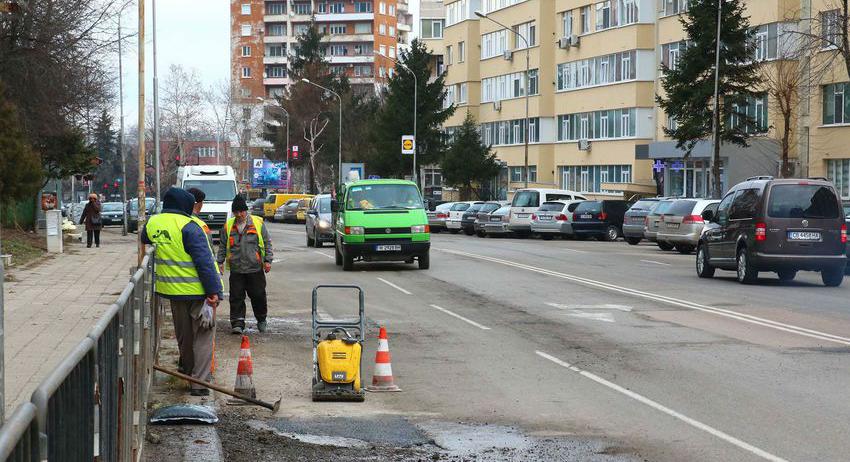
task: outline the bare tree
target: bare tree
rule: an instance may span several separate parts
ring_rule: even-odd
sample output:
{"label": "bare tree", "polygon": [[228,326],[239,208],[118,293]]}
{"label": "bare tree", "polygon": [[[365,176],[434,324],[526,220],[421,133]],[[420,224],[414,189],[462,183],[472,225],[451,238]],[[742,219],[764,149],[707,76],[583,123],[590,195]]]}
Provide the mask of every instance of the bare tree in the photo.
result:
{"label": "bare tree", "polygon": [[230,88],[230,102],[228,106],[228,113],[229,123],[227,124],[231,146],[235,144],[238,152],[234,155],[231,151],[231,164],[240,177],[246,177],[250,170],[250,166],[245,162],[250,160],[250,148],[257,145],[262,136],[263,122],[263,108],[254,101],[240,101],[236,96],[239,91],[238,85],[234,82]]}
{"label": "bare tree", "polygon": [[195,69],[186,70],[180,65],[171,64],[163,86],[161,110],[162,117],[161,124],[162,131],[165,137],[173,139],[181,159],[185,159],[184,144],[191,134],[206,130],[207,123],[204,113],[200,110],[203,100],[203,93],[200,80]]}
{"label": "bare tree", "polygon": [[[211,117],[211,125],[216,137],[217,147],[217,154],[221,156],[222,148],[228,137],[231,120],[233,102],[231,88],[229,81],[225,80],[219,80],[208,87],[204,90],[203,95],[205,101],[210,111]],[[228,162],[229,160],[219,156],[220,161]]]}

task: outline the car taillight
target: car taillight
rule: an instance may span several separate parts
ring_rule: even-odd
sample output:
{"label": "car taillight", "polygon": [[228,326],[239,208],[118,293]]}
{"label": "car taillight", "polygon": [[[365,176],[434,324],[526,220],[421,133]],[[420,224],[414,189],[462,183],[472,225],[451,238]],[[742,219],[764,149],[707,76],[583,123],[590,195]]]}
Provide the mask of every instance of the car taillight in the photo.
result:
{"label": "car taillight", "polygon": [[555,217],[556,221],[568,221],[568,218],[565,214],[561,213],[563,214],[559,214]]}
{"label": "car taillight", "polygon": [[537,220],[537,218],[536,214],[531,214],[531,220]]}
{"label": "car taillight", "polygon": [[704,220],[701,215],[688,215],[683,218],[682,224],[704,223]]}
{"label": "car taillight", "polygon": [[436,218],[440,219],[444,219],[448,217],[446,214],[442,213],[438,213],[436,216]]}
{"label": "car taillight", "polygon": [[847,243],[847,226],[846,224],[842,224],[841,229],[841,243]]}
{"label": "car taillight", "polygon": [[608,219],[608,214],[604,212],[602,212],[598,215],[598,219],[603,221]]}
{"label": "car taillight", "polygon": [[757,223],[755,227],[755,240],[758,241],[765,241],[766,239],[766,224],[764,223]]}

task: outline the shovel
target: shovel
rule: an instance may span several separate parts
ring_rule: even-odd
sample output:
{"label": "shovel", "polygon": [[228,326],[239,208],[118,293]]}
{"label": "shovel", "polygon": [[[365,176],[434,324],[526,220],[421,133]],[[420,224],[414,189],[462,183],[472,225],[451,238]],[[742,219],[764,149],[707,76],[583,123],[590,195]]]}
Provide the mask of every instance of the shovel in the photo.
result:
{"label": "shovel", "polygon": [[237,398],[248,402],[271,410],[275,413],[280,409],[281,399],[279,399],[273,404],[235,392],[234,390],[229,389],[204,381],[195,378],[185,374],[165,368],[155,363],[152,367],[156,370],[188,381],[208,388]]}

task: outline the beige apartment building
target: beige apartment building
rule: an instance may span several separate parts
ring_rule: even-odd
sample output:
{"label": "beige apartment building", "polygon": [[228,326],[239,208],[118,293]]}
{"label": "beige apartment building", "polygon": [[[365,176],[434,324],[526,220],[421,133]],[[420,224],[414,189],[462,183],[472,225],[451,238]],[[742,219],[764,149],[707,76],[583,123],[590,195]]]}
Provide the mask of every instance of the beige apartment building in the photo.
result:
{"label": "beige apartment building", "polygon": [[[527,179],[532,186],[574,189],[600,197],[630,196],[636,192],[705,197],[709,192],[711,142],[700,142],[687,157],[665,134],[662,127],[675,125],[656,104],[654,96],[662,91],[660,64],[674,65],[686,44],[678,16],[687,10],[687,0],[445,0],[443,55],[450,102],[459,108],[445,126],[449,134],[470,111],[479,123],[483,139],[506,165],[499,182],[498,195],[506,198]],[[790,156],[799,175],[826,176],[835,181],[845,199],[850,197],[850,85],[841,59],[835,59],[835,52],[828,49],[805,54],[811,58],[792,64],[801,74],[799,97],[792,112]],[[765,74],[787,69],[787,59],[802,33],[822,34],[833,30],[835,0],[751,0],[746,3],[755,35],[757,60],[764,61]],[[779,175],[783,116],[765,87],[742,108],[759,123],[747,148],[722,145],[722,175],[725,189],[752,175]],[[524,169],[524,127],[526,78],[529,86],[529,170]],[[493,21],[504,24],[525,37],[530,44],[527,50],[523,40]],[[494,21],[475,16],[479,10]],[[526,74],[526,52],[530,71]]]}

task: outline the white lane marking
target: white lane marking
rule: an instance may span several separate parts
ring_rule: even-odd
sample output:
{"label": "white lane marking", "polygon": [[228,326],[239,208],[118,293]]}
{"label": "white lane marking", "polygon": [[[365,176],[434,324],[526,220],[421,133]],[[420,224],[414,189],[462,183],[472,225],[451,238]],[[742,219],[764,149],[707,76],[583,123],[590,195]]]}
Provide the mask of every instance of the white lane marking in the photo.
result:
{"label": "white lane marking", "polygon": [[604,322],[614,323],[615,321],[611,313],[601,312],[586,312],[579,310],[573,310],[564,314],[565,315],[578,318],[587,319]]}
{"label": "white lane marking", "polygon": [[578,250],[576,249],[564,248],[561,250],[568,251],[578,253],[588,253],[588,251]]}
{"label": "white lane marking", "polygon": [[672,305],[710,313],[798,335],[844,345],[850,347],[850,338],[839,336],[763,318],[731,310],[713,307],[670,297],[654,294],[581,277],[491,257],[453,250],[434,248],[437,250],[452,254],[483,260],[547,275],[606,290],[656,301]]}
{"label": "white lane marking", "polygon": [[632,307],[624,305],[612,304],[583,305],[572,305],[553,303],[546,303],[546,305],[556,308],[567,310],[616,310],[626,312],[632,311]]}
{"label": "white lane marking", "polygon": [[329,255],[323,252],[319,251],[312,251],[315,253],[326,257],[332,259],[336,258],[335,257],[331,255]]}
{"label": "white lane marking", "polygon": [[394,288],[407,295],[412,295],[412,293],[401,287],[389,281],[379,277],[377,277],[378,280]]}
{"label": "white lane marking", "polygon": [[671,264],[669,263],[660,262],[651,260],[640,260],[640,262],[652,264],[667,266],[671,266]]}
{"label": "white lane marking", "polygon": [[459,319],[468,323],[483,330],[490,330],[490,328],[464,317],[446,309],[436,305],[431,304],[431,307],[443,312],[449,315]]}
{"label": "white lane marking", "polygon": [[303,232],[290,230],[282,229],[274,229],[274,231],[282,233],[289,234],[304,236],[306,231]]}
{"label": "white lane marking", "polygon": [[639,402],[679,420],[691,426],[708,433],[753,454],[770,461],[777,462],[787,462],[787,460],[772,454],[708,425],[691,418],[650,399],[587,371],[581,369],[544,352],[536,351],[537,355],[583,376],[597,383],[607,387]]}

